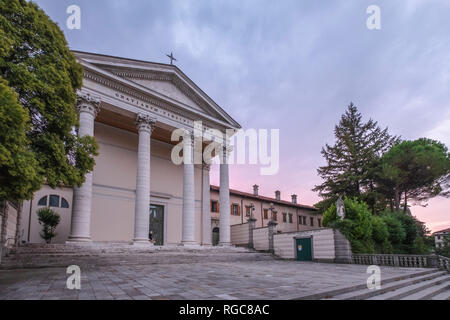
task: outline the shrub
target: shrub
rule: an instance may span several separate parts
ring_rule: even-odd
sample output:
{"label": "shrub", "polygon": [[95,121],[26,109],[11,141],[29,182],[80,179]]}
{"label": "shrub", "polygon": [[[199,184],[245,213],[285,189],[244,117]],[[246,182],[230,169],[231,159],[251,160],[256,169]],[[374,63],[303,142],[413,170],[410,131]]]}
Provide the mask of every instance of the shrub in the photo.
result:
{"label": "shrub", "polygon": [[38,218],[39,222],[42,226],[42,233],[40,233],[40,235],[46,242],[47,243],[51,243],[51,239],[55,237],[56,235],[56,231],[55,233],[56,228],[60,221],[60,217],[58,213],[53,210],[49,208],[42,208],[37,211]]}
{"label": "shrub", "polygon": [[390,243],[395,247],[395,246],[399,247],[406,237],[406,233],[402,225],[402,224],[398,218],[396,213],[388,212],[389,213],[385,213],[381,216],[388,229],[389,239]]}
{"label": "shrub", "polygon": [[322,223],[324,227],[332,227],[333,225],[338,219],[337,213],[336,206],[337,205],[333,204],[323,213],[323,219]]}

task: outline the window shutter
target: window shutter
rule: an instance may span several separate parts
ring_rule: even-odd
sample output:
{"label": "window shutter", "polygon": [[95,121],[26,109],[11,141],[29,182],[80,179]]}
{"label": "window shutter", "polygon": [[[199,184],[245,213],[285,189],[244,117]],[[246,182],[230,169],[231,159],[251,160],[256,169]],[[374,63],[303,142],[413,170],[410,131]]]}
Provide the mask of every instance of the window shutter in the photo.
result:
{"label": "window shutter", "polygon": [[210,212],[214,211],[212,210],[213,208],[212,209],[213,204],[212,206],[213,202],[214,201],[210,200]]}
{"label": "window shutter", "polygon": [[238,206],[238,216],[242,215],[241,214],[241,208],[239,204]]}
{"label": "window shutter", "polygon": [[233,214],[233,205],[230,205],[230,212],[232,216]]}
{"label": "window shutter", "polygon": [[217,201],[217,212],[220,213],[220,203],[221,202]]}

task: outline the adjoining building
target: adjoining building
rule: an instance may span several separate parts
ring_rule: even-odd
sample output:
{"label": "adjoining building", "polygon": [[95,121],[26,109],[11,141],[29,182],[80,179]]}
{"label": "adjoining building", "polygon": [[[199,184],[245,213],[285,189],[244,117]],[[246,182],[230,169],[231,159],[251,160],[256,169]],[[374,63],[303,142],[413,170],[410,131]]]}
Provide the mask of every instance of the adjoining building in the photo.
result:
{"label": "adjoining building", "polygon": [[433,235],[435,238],[435,247],[438,249],[442,248],[444,245],[444,239],[446,236],[450,236],[450,228],[446,228],[448,229],[441,230],[433,233]]}
{"label": "adjoining building", "polygon": [[[277,223],[276,228],[277,232],[285,232],[304,231],[316,229],[322,227],[322,216],[315,207],[298,203],[298,195],[291,195],[291,201],[281,200],[281,191],[275,191],[275,198],[259,195],[259,185],[253,185],[253,193],[249,193],[232,189],[230,189],[230,199],[231,225],[246,223],[251,216],[255,221],[255,227],[259,228],[268,226],[270,220]],[[213,243],[217,242],[218,236],[217,234],[220,230],[219,221],[221,214],[221,208],[219,196],[220,187],[216,186],[211,186],[211,213],[213,233]]]}

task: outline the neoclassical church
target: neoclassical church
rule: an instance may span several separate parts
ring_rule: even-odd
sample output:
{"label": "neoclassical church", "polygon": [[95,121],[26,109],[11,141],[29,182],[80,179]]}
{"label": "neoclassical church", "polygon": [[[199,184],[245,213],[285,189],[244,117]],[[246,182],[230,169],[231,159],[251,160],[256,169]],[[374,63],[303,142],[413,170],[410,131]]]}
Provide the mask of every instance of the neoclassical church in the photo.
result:
{"label": "neoclassical church", "polygon": [[[234,120],[176,66],[82,52],[74,52],[84,69],[83,86],[79,93],[77,105],[80,119],[79,135],[93,135],[99,146],[99,154],[96,158],[96,165],[92,173],[87,174],[85,183],[79,188],[63,188],[55,190],[48,187],[43,188],[35,194],[33,200],[24,203],[20,237],[23,242],[42,242],[36,212],[41,207],[50,206],[62,216],[54,243],[99,241],[148,243],[150,229],[156,243],[162,245],[178,244],[193,245],[200,244],[211,245],[211,225],[209,165],[187,163],[176,166],[171,159],[172,148],[180,142],[171,140],[172,131],[179,128],[192,132],[194,128],[194,121],[202,121],[204,130],[216,129],[223,133],[227,129],[239,129],[240,125]],[[220,164],[220,199],[222,210],[220,217],[220,243],[227,246],[230,242],[230,212],[228,164]],[[186,144],[183,148],[183,156],[190,156],[194,153],[193,144]]]}

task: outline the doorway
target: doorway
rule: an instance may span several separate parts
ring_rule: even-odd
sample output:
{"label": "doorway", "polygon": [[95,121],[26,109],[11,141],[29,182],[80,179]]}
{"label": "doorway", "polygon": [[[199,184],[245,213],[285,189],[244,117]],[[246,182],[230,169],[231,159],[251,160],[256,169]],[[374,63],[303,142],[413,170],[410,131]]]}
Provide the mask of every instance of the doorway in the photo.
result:
{"label": "doorway", "polygon": [[151,205],[150,208],[150,214],[149,233],[152,233],[152,238],[154,245],[161,246],[164,244],[164,206],[156,205]]}
{"label": "doorway", "polygon": [[220,238],[219,233],[219,228],[217,227],[215,227],[212,232],[212,242],[213,246],[217,246],[219,243]]}
{"label": "doorway", "polygon": [[312,243],[311,238],[297,238],[296,241],[296,250],[297,254],[296,254],[298,262],[299,261],[312,261]]}

